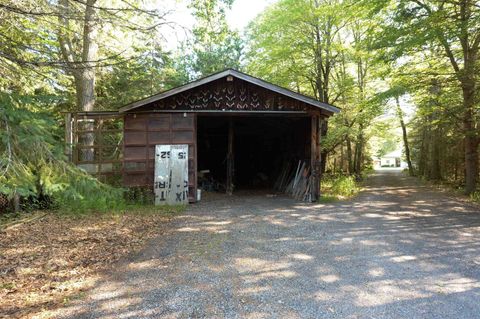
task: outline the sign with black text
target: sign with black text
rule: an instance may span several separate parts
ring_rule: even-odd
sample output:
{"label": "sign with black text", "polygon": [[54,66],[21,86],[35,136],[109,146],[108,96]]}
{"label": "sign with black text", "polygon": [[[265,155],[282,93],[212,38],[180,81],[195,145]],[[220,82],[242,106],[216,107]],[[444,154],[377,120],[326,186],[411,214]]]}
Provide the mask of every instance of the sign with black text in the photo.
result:
{"label": "sign with black text", "polygon": [[182,145],[156,145],[155,152],[155,171],[154,182],[155,204],[158,205],[182,205],[188,203],[188,145]]}

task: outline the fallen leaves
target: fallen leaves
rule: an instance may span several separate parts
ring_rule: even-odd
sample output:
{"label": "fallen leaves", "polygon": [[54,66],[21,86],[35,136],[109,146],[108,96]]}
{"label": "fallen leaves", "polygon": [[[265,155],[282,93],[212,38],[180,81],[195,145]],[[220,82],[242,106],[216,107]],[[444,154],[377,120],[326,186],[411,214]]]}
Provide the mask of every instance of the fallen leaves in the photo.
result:
{"label": "fallen leaves", "polygon": [[115,215],[62,216],[51,213],[29,222],[11,226],[0,231],[0,318],[30,318],[41,313],[45,313],[83,294],[83,292],[94,284],[100,271],[104,270],[121,258],[141,248],[146,240],[160,234],[162,227],[171,217],[161,213],[137,214],[133,212],[127,214]]}

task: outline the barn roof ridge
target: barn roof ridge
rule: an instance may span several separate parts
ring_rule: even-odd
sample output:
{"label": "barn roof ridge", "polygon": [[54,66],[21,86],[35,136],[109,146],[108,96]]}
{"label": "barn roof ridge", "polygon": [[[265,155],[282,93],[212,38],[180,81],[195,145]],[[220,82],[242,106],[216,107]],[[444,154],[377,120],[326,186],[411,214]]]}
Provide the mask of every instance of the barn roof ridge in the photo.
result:
{"label": "barn roof ridge", "polygon": [[300,93],[295,92],[283,87],[271,83],[261,79],[242,72],[231,68],[228,68],[224,70],[171,89],[164,91],[142,99],[133,102],[123,106],[119,110],[120,113],[127,112],[148,104],[197,87],[228,76],[232,76],[245,81],[251,83],[269,90],[292,98],[327,111],[333,113],[337,113],[341,110],[338,107],[319,101],[313,98]]}

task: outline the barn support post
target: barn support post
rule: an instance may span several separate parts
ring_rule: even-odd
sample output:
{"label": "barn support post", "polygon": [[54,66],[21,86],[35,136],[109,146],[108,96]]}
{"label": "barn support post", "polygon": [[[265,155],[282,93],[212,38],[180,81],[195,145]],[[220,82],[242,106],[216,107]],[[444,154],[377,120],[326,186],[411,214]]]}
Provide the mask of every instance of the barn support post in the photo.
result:
{"label": "barn support post", "polygon": [[[322,137],[327,135],[328,131],[328,118],[321,116],[319,120],[319,135],[320,141]],[[320,164],[320,174],[321,174],[325,173],[326,169],[327,159],[328,153],[327,151],[322,149],[320,152],[319,158]]]}
{"label": "barn support post", "polygon": [[228,138],[227,166],[226,187],[226,192],[228,195],[232,195],[234,186],[233,182],[234,174],[234,125],[233,118],[229,116]]}
{"label": "barn support post", "polygon": [[326,162],[326,154],[322,149],[321,143],[323,136],[326,136],[328,122],[327,121],[324,117],[320,116],[318,119],[318,123],[317,146],[317,163],[319,179],[318,186],[318,197],[322,196],[321,195],[321,184],[323,176],[325,166]]}
{"label": "barn support post", "polygon": [[311,177],[310,198],[311,202],[315,202],[318,200],[320,191],[320,170],[319,161],[320,157],[319,136],[319,115],[312,115],[311,118],[311,163],[310,162],[311,170]]}

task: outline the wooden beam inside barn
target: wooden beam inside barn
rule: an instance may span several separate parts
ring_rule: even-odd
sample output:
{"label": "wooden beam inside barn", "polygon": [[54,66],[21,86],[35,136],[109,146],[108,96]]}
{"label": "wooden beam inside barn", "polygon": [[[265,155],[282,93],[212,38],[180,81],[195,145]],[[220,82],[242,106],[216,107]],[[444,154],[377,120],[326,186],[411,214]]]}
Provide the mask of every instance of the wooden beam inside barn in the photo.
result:
{"label": "wooden beam inside barn", "polygon": [[228,142],[227,165],[227,173],[226,188],[226,192],[228,195],[232,195],[234,187],[233,178],[234,180],[234,125],[233,118],[231,117],[229,118],[228,137]]}
{"label": "wooden beam inside barn", "polygon": [[311,175],[310,200],[313,202],[318,200],[319,190],[320,184],[318,166],[319,154],[318,135],[319,117],[316,115],[312,115],[311,118],[311,159],[310,157]]}

